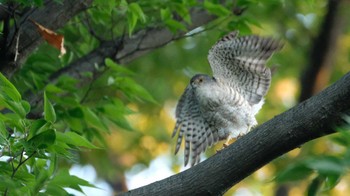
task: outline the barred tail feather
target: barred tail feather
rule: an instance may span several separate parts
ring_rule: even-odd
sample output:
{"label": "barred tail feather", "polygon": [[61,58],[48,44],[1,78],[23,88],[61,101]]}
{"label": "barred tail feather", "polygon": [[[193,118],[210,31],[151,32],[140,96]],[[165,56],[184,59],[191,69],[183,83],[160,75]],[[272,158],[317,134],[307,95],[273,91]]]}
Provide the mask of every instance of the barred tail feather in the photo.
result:
{"label": "barred tail feather", "polygon": [[177,154],[180,148],[182,142],[184,131],[183,127],[181,125],[178,129],[180,130],[178,135],[175,151],[175,155]]}
{"label": "barred tail feather", "polygon": [[181,127],[182,122],[176,122],[176,124],[172,134],[172,138],[174,138],[177,133],[178,132],[180,127]]}
{"label": "barred tail feather", "polygon": [[184,166],[186,166],[188,164],[190,155],[190,151],[191,145],[192,135],[193,129],[190,127],[185,128],[188,130],[186,130],[185,139],[185,150],[184,157],[185,161]]}

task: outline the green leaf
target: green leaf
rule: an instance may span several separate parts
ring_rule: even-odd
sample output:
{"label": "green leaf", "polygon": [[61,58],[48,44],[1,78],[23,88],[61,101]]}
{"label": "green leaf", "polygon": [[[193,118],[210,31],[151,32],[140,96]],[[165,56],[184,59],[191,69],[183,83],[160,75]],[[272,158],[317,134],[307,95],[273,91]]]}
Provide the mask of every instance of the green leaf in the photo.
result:
{"label": "green leaf", "polygon": [[27,102],[17,101],[13,101],[6,96],[7,95],[1,94],[0,95],[0,107],[1,105],[9,109],[14,112],[18,115],[21,117],[19,118],[25,118],[26,114],[28,113],[30,109],[26,103]]}
{"label": "green leaf", "polygon": [[68,125],[70,129],[76,131],[80,133],[82,133],[84,129],[84,124],[82,123],[82,119],[77,118],[69,116],[65,116],[64,119]]}
{"label": "green leaf", "polygon": [[97,147],[91,143],[85,138],[78,134],[73,132],[64,132],[66,133],[57,132],[57,140],[71,145],[85,147],[93,149],[98,149],[98,147]]}
{"label": "green leaf", "polygon": [[[61,134],[62,133],[58,132],[56,134],[56,141],[54,145],[48,147],[47,150],[60,157],[65,157],[63,158],[70,160],[75,161],[76,157],[77,156],[73,155],[73,151],[71,151],[72,147],[71,147],[66,143],[62,141],[61,140],[60,136]],[[54,169],[56,169],[55,167]]]}
{"label": "green leaf", "polygon": [[21,100],[21,96],[19,92],[17,90],[15,86],[8,80],[6,78],[1,72],[0,74],[0,94],[5,94],[13,100],[13,101],[18,102]]}
{"label": "green leaf", "polygon": [[81,187],[80,189],[79,185],[81,186],[96,187],[87,181],[76,176],[72,175],[70,175],[68,169],[62,169],[58,171],[58,172],[51,181],[50,183],[51,185],[55,185],[61,187],[67,187],[72,188],[81,192],[82,192]]}
{"label": "green leaf", "polygon": [[132,3],[128,5],[127,17],[129,29],[129,35],[131,35],[131,34],[136,26],[136,25],[139,19],[141,22],[145,22],[146,21],[146,17],[143,12],[140,6],[136,3]]}
{"label": "green leaf", "polygon": [[132,131],[133,129],[125,117],[126,114],[131,112],[119,101],[115,100],[114,102],[113,100],[113,104],[105,104],[103,107],[103,112],[109,119],[110,120],[118,126],[126,130],[128,130]]}
{"label": "green leaf", "polygon": [[41,196],[52,195],[68,195],[66,196],[70,195],[66,190],[59,186],[55,184],[51,183],[49,183],[46,188],[45,192],[46,193]]}
{"label": "green leaf", "polygon": [[3,145],[5,142],[7,138],[9,133],[7,132],[6,127],[4,122],[0,120],[0,146],[4,146]]}
{"label": "green leaf", "polygon": [[315,178],[314,178],[308,188],[307,193],[308,196],[314,196],[319,195],[316,193],[318,193],[324,180],[325,179],[319,176]]}
{"label": "green leaf", "polygon": [[22,100],[21,103],[22,107],[24,110],[25,114],[28,114],[29,113],[31,108],[30,104],[26,101]]}
{"label": "green leaf", "polygon": [[132,131],[134,130],[128,121],[124,116],[115,116],[115,118],[109,118],[111,121],[121,128],[126,129],[124,130]]}
{"label": "green leaf", "polygon": [[135,27],[136,27],[137,21],[137,16],[132,12],[128,12],[128,26],[129,36],[131,36],[132,32],[133,32]]}
{"label": "green leaf", "polygon": [[93,138],[98,140],[95,141],[99,143],[97,144],[102,147],[99,148],[108,148],[108,145],[105,138],[104,134],[101,133],[101,132],[94,128],[89,128],[85,130],[87,132],[85,132],[88,138]]}
{"label": "green leaf", "polygon": [[61,99],[56,100],[56,102],[67,107],[77,107],[79,104],[79,100],[78,102],[77,97],[71,96],[67,96],[63,97],[59,98]]}
{"label": "green leaf", "polygon": [[[21,182],[13,180],[10,175],[5,175],[1,174],[0,177],[0,182],[1,180],[0,187],[0,193],[4,193],[2,192],[6,189],[12,190],[10,191],[15,190],[17,189],[15,188],[22,187]],[[0,167],[3,171],[5,169],[1,166],[3,166],[0,162]],[[4,163],[6,162],[1,162]],[[13,193],[12,191],[11,193]],[[10,170],[9,171],[10,173]]]}
{"label": "green leaf", "polygon": [[160,9],[161,20],[162,19],[164,21],[171,19],[172,19],[171,16],[172,16],[171,13],[170,9],[168,8],[164,9]]}
{"label": "green leaf", "polygon": [[196,6],[199,2],[196,0],[183,0],[182,3],[187,6]]}
{"label": "green leaf", "polygon": [[261,24],[259,23],[257,18],[250,17],[248,18],[249,17],[245,18],[245,21],[248,23],[260,28],[262,28]]}
{"label": "green leaf", "polygon": [[139,5],[138,3],[131,3],[130,5],[129,3],[128,9],[135,14],[140,21],[144,23],[145,21],[146,23],[146,17],[142,9]]}
{"label": "green leaf", "polygon": [[44,85],[43,84],[41,76],[36,73],[35,73],[32,71],[29,72],[32,80],[37,90],[38,89],[42,89]]}
{"label": "green leaf", "polygon": [[108,128],[106,126],[98,116],[89,108],[85,108],[83,109],[84,113],[84,118],[88,125],[97,129],[107,132],[109,132]]}
{"label": "green leaf", "polygon": [[[161,9],[160,12],[161,18],[166,25],[171,31],[175,33],[176,32],[179,30],[185,31],[187,30],[185,25],[182,23],[178,21],[173,19],[172,16],[171,10],[168,8],[164,9]],[[185,10],[180,9],[180,7],[178,7],[179,9],[178,11],[182,12],[184,18],[186,22],[190,23],[190,16],[186,16]]]}
{"label": "green leaf", "polygon": [[17,114],[22,118],[24,118],[26,114],[30,111],[30,106],[27,101],[22,101],[21,95],[19,93],[16,88],[11,82],[7,80],[5,76],[0,73],[0,106],[3,106],[9,109]]}
{"label": "green leaf", "polygon": [[44,92],[44,116],[45,120],[50,122],[53,123],[56,121],[56,114],[53,106],[50,102],[47,97],[46,92]]}
{"label": "green leaf", "polygon": [[[50,177],[49,172],[45,169],[44,168],[40,168],[36,176],[35,180],[35,184],[31,186],[30,186],[32,190],[32,195],[36,195],[34,194],[37,193],[43,188],[44,188],[45,185],[47,181]],[[45,162],[46,164],[46,159]]]}
{"label": "green leaf", "polygon": [[34,182],[35,180],[35,176],[33,174],[29,173],[26,167],[24,166],[20,167],[19,168],[17,171],[15,176],[14,177],[15,181],[16,180],[22,181],[22,183],[25,182]]}
{"label": "green leaf", "polygon": [[341,175],[329,175],[327,176],[326,177],[324,186],[324,190],[330,190],[334,188],[339,182],[341,179]]}
{"label": "green leaf", "polygon": [[78,82],[78,80],[72,77],[65,75],[61,75],[63,76],[60,76],[56,85],[58,86],[56,87],[72,92],[76,92],[77,88],[76,90],[76,85]]}
{"label": "green leaf", "polygon": [[47,92],[54,93],[60,93],[64,92],[64,90],[60,88],[55,85],[51,84],[49,84],[45,87],[45,91]]}
{"label": "green leaf", "polygon": [[120,1],[114,1],[98,0],[94,0],[93,3],[95,5],[99,8],[106,11],[107,13],[111,13],[111,11],[118,5],[116,4]]}
{"label": "green leaf", "polygon": [[24,133],[28,124],[28,120],[27,119],[23,119],[16,114],[12,113],[8,113],[5,115],[0,114],[0,120],[2,120],[6,123],[6,127],[8,127],[12,129],[12,130],[15,129],[20,132]]}
{"label": "green leaf", "polygon": [[81,119],[82,118],[84,117],[84,114],[81,108],[80,107],[76,107],[72,109],[69,109],[68,112],[69,116],[70,116]]}
{"label": "green leaf", "polygon": [[57,154],[53,153],[52,153],[50,157],[50,159],[48,171],[51,176],[55,171],[58,165],[58,158]]}
{"label": "green leaf", "polygon": [[279,172],[276,177],[275,180],[280,183],[288,182],[293,181],[303,180],[309,176],[313,171],[304,164],[302,163],[296,163],[290,165],[284,170]]}
{"label": "green leaf", "polygon": [[343,163],[339,158],[330,156],[323,156],[321,157],[311,158],[305,161],[307,167],[308,167],[311,169],[316,170],[319,174],[326,175],[339,175],[344,173],[346,168],[345,167]]}
{"label": "green leaf", "polygon": [[178,21],[171,19],[164,21],[168,28],[173,32],[177,32],[178,30],[187,31],[186,26],[182,23]]}
{"label": "green leaf", "polygon": [[229,21],[228,27],[231,29],[236,29],[234,30],[238,29],[240,32],[240,34],[244,35],[251,34],[252,32],[249,26],[246,21],[242,20],[234,20],[230,22]]}
{"label": "green leaf", "polygon": [[123,92],[131,98],[140,98],[144,100],[148,101],[152,103],[157,103],[156,101],[150,93],[140,85],[133,80],[133,79],[124,77],[126,78],[116,78],[117,83],[118,81],[119,86],[123,91]]}
{"label": "green leaf", "polygon": [[51,145],[55,143],[56,137],[56,135],[55,130],[51,129],[49,129],[35,136],[29,140],[28,139],[28,144],[32,147],[40,149],[42,149],[46,148]]}
{"label": "green leaf", "polygon": [[189,13],[189,9],[185,8],[187,7],[181,4],[175,4],[174,7],[176,11],[182,18],[186,23],[190,24],[191,22],[191,17]]}
{"label": "green leaf", "polygon": [[105,61],[105,65],[118,73],[121,73],[129,75],[134,75],[134,72],[133,72],[125,67],[120,65],[119,65],[109,58],[106,58]]}
{"label": "green leaf", "polygon": [[[350,146],[350,137],[349,128],[345,126],[346,127],[338,127],[337,130],[338,133],[333,137],[331,139],[338,144],[343,146],[346,147],[346,148]],[[346,120],[348,124],[350,124],[347,118],[349,117],[347,116],[343,119]]]}
{"label": "green leaf", "polygon": [[205,0],[204,3],[204,8],[208,10],[209,12],[214,14],[218,16],[227,16],[231,14],[230,10],[224,7],[223,5],[219,4],[215,4],[207,0]]}
{"label": "green leaf", "polygon": [[29,140],[34,136],[44,131],[45,131],[45,127],[47,130],[49,127],[44,125],[47,125],[47,121],[46,121],[43,119],[40,119],[33,121],[29,130],[29,134],[27,140]]}

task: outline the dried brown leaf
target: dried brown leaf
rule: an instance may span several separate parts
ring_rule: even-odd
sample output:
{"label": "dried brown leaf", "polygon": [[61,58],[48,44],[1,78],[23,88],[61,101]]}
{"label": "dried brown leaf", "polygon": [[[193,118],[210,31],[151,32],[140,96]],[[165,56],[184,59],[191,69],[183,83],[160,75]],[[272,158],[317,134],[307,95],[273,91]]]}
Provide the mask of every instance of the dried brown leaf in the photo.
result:
{"label": "dried brown leaf", "polygon": [[33,20],[30,19],[31,22],[36,26],[38,31],[45,40],[52,46],[58,49],[60,52],[59,58],[60,58],[66,53],[66,49],[64,47],[64,36],[56,33],[53,31],[47,28],[46,28]]}

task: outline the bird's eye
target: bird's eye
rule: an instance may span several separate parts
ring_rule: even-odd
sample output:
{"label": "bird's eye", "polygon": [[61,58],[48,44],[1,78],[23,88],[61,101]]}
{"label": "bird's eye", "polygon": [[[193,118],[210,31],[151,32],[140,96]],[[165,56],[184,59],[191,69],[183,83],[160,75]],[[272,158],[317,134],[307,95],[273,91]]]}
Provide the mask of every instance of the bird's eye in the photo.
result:
{"label": "bird's eye", "polygon": [[199,78],[199,81],[200,83],[203,82],[203,78]]}

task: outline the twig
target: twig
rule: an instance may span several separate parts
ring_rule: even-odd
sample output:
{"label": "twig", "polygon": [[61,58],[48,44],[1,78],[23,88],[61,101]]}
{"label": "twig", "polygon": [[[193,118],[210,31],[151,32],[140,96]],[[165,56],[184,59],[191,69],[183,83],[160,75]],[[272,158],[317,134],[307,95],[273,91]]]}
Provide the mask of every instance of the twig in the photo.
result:
{"label": "twig", "polygon": [[[142,43],[147,34],[147,30],[151,30],[149,29],[147,29],[143,36],[137,44],[137,47],[132,51],[122,56],[118,57],[117,61],[132,55],[137,52],[150,50],[158,48],[164,46],[173,41],[179,40],[184,38],[191,37],[198,34],[202,33],[206,31],[211,30],[223,23],[224,21],[229,19],[232,16],[227,16],[229,17],[224,18],[216,23],[216,24],[211,25],[210,27],[204,28],[202,30],[198,31],[194,31],[194,30],[188,32],[188,33],[178,36],[180,35],[174,35],[173,38],[165,42],[155,46],[146,47],[142,48],[140,46]],[[192,32],[194,33],[191,33]]]}
{"label": "twig", "polygon": [[20,27],[18,30],[17,39],[16,37],[16,42],[15,53],[14,62],[17,62],[17,59],[19,55],[18,49],[19,47],[19,43],[20,31]]}
{"label": "twig", "polygon": [[102,42],[105,40],[97,34],[93,28],[90,21],[89,17],[88,17],[86,12],[84,12],[84,16],[85,20],[83,20],[83,22],[87,27],[89,29],[89,33],[99,41]]}
{"label": "twig", "polygon": [[98,79],[98,75],[101,75],[106,72],[107,69],[105,69],[99,74],[98,74],[95,72],[93,72],[93,77],[89,84],[88,88],[84,95],[80,101],[80,104],[82,104],[87,98],[93,88],[92,88],[94,84],[94,82],[96,79],[97,77]]}
{"label": "twig", "polygon": [[[12,172],[11,179],[13,179],[20,166],[21,166],[28,160],[37,152],[35,151],[25,159],[22,162],[24,150],[24,147],[21,152],[20,157],[19,163],[16,168],[15,166],[14,168],[14,163],[13,163],[15,158],[13,155],[12,158],[11,163],[13,171]],[[8,189],[7,187],[4,193],[4,196],[6,196],[8,193]],[[10,150],[10,155],[12,154]]]}
{"label": "twig", "polygon": [[[36,152],[35,150],[34,152],[25,159],[22,161],[20,161],[20,162],[17,166],[13,172],[13,175],[12,173],[11,178],[13,178],[15,174],[18,170],[21,165],[22,165],[33,156]],[[23,157],[24,148],[23,148],[20,159],[24,158]]]}

